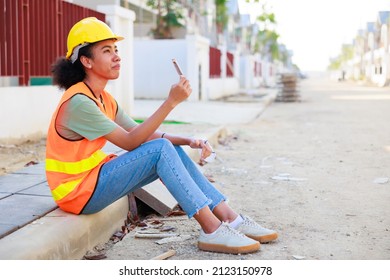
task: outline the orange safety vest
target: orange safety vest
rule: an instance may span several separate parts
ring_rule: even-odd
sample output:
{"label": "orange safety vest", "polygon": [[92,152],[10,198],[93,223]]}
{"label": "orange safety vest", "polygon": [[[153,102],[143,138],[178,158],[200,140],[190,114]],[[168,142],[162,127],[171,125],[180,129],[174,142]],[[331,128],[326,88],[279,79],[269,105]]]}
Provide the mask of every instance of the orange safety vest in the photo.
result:
{"label": "orange safety vest", "polygon": [[76,141],[65,139],[59,135],[55,127],[57,116],[61,106],[73,96],[77,94],[83,94],[93,100],[104,114],[114,121],[117,110],[117,104],[114,98],[110,94],[105,91],[102,93],[104,102],[104,107],[83,82],[79,82],[65,91],[53,116],[48,130],[46,150],[46,176],[53,197],[58,206],[64,211],[76,214],[80,213],[94,192],[101,166],[106,162],[112,159],[115,155],[108,155],[101,150],[108,140],[102,137],[91,141],[85,138]]}

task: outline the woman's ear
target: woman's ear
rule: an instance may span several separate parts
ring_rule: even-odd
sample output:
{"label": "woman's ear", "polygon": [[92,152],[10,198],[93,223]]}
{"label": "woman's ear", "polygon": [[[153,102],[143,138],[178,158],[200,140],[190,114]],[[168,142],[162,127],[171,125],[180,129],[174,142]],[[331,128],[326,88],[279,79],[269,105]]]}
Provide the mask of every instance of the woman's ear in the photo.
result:
{"label": "woman's ear", "polygon": [[80,61],[84,67],[89,69],[93,67],[92,66],[90,62],[90,58],[88,58],[85,56],[81,56],[80,59]]}

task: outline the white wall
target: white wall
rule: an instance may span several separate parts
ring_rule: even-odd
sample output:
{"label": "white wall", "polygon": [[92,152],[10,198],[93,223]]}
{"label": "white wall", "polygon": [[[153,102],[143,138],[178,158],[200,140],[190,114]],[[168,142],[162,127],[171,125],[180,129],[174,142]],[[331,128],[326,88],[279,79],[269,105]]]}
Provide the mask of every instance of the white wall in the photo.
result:
{"label": "white wall", "polygon": [[[240,87],[245,90],[257,88],[264,86],[267,87],[275,87],[277,83],[277,74],[283,72],[283,65],[279,65],[275,63],[260,59],[262,58],[258,55],[247,55],[245,56],[241,56],[240,61],[240,67],[241,65],[240,74]],[[254,76],[254,62],[261,62],[261,76]]]}
{"label": "white wall", "polygon": [[189,77],[191,77],[191,84],[193,91],[192,95],[193,99],[200,100],[208,100],[207,91],[207,82],[209,78],[209,51],[210,41],[204,37],[191,35],[186,37],[187,47],[187,68]]}
{"label": "white wall", "polygon": [[233,77],[234,78],[216,79],[209,79],[208,82],[207,91],[209,100],[214,100],[219,99],[223,97],[230,96],[236,94],[238,94],[240,90],[239,81],[238,79]]}
{"label": "white wall", "polygon": [[262,71],[263,81],[263,85],[267,87],[272,87],[276,86],[277,82],[277,72],[278,70],[277,65],[276,65],[271,62],[264,61],[263,63],[262,61]]}
{"label": "white wall", "polygon": [[0,125],[0,143],[12,143],[19,142],[26,139],[37,139],[40,137],[45,136],[53,113],[63,93],[53,86],[35,86],[33,87],[0,87],[0,116],[1,120]]}
{"label": "white wall", "polygon": [[135,98],[146,99],[165,99],[168,95],[170,89],[173,84],[178,82],[179,77],[172,63],[172,59],[175,58],[179,64],[184,74],[190,81],[193,92],[188,100],[199,100],[204,99],[204,95],[207,90],[207,83],[209,67],[208,55],[209,53],[209,41],[203,37],[199,36],[188,36],[184,39],[165,39],[156,40],[146,39],[134,39],[134,86]]}
{"label": "white wall", "polygon": [[[239,81],[239,58],[237,57],[235,61],[236,77],[226,78],[226,59],[221,59],[222,77],[218,79],[209,79],[209,41],[203,37],[199,36],[188,36],[184,39],[151,40],[147,39],[135,39],[134,44],[134,76],[135,98],[144,99],[165,99],[168,95],[171,85],[178,81],[178,77],[172,63],[172,58],[176,58],[184,74],[190,81],[193,92],[188,100],[211,100],[239,93],[240,88]],[[221,58],[226,58],[226,55]]]}
{"label": "white wall", "polygon": [[187,73],[186,45],[184,39],[170,40],[157,40],[139,39],[135,38],[134,43],[134,59],[133,63],[134,67],[134,92],[135,98],[148,99],[162,99],[167,98],[171,85],[178,81],[178,76],[172,63],[172,59],[176,58],[184,74],[191,80]]}
{"label": "white wall", "polygon": [[[245,90],[248,90],[259,87],[264,83],[264,80],[262,76],[257,76],[256,78],[254,71],[255,62],[257,62],[261,61],[258,55],[245,55],[240,57],[239,56],[240,68],[240,87]],[[260,64],[262,65],[265,63],[263,62]]]}

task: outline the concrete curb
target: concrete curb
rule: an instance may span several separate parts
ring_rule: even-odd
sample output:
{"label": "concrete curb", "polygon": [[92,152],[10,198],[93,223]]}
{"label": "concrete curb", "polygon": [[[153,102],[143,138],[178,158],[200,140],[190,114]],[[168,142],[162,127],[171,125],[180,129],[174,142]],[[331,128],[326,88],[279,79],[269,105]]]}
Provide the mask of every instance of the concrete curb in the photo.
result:
{"label": "concrete curb", "polygon": [[[86,252],[99,244],[107,242],[111,236],[123,226],[129,209],[127,197],[124,197],[98,213],[91,215],[75,215],[66,213],[59,209],[54,210],[47,215],[0,239],[0,259],[9,260],[51,260],[73,260],[82,259]],[[218,139],[227,135],[227,130],[223,127],[218,127],[215,131],[207,133],[209,135],[197,135],[198,138],[208,139],[213,146],[218,146]],[[192,159],[198,160],[199,155],[195,150],[185,147],[187,152]]]}
{"label": "concrete curb", "polygon": [[124,197],[100,212],[92,215],[82,215],[78,216],[63,212],[62,210],[58,209],[5,237],[0,240],[0,258],[11,260],[41,260],[58,259],[62,260],[69,259],[81,259],[87,251],[102,242],[107,242],[114,232],[120,228],[128,212],[127,199]]}

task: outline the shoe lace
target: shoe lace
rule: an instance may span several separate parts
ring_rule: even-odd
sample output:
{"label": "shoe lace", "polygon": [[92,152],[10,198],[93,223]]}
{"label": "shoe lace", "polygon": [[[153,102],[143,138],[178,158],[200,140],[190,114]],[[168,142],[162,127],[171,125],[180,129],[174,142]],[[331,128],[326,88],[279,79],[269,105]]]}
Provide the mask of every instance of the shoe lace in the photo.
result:
{"label": "shoe lace", "polygon": [[252,219],[249,217],[244,217],[244,221],[241,223],[244,225],[252,227],[259,229],[265,229],[257,223]]}
{"label": "shoe lace", "polygon": [[232,228],[227,224],[229,223],[223,223],[222,226],[223,226],[223,230],[221,232],[222,235],[229,236],[236,236],[243,237],[244,235],[238,231]]}

